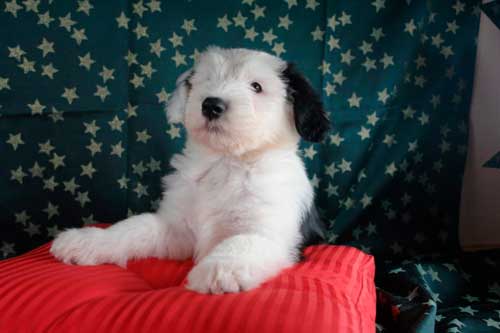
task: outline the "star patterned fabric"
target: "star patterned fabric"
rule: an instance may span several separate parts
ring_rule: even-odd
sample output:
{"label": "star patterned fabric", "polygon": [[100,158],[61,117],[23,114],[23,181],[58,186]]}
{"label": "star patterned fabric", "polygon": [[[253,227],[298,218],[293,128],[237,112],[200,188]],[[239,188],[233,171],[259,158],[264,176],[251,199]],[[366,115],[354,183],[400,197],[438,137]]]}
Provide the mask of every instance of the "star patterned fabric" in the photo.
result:
{"label": "star patterned fabric", "polygon": [[[259,48],[297,64],[321,95],[334,128],[321,144],[302,143],[300,147],[322,217],[328,225],[328,243],[353,245],[376,257],[379,313],[377,327],[380,332],[500,332],[500,310],[499,257],[494,252],[480,259],[459,253],[457,228],[462,176],[467,149],[468,118],[481,3],[472,0],[422,1],[369,0],[365,2],[308,0],[174,1],[142,0],[100,1],[8,0],[0,4],[1,27],[0,98],[0,203],[1,212],[0,259],[18,255],[55,237],[62,229],[100,222],[116,222],[130,215],[157,209],[161,193],[161,177],[170,171],[169,159],[182,149],[186,132],[177,124],[167,123],[164,106],[174,88],[176,78],[195,62],[206,46]],[[490,13],[496,13],[492,4],[487,6]],[[490,274],[473,275],[486,269]]]}

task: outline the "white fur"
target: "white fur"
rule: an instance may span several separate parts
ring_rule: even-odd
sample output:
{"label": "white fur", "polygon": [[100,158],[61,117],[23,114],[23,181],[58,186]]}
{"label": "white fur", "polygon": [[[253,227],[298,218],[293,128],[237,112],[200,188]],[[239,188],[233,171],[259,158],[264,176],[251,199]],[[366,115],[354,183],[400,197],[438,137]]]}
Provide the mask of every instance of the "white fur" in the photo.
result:
{"label": "white fur", "polygon": [[[313,199],[313,191],[297,152],[298,136],[293,123],[292,107],[286,99],[286,85],[279,75],[286,65],[281,59],[262,52],[239,49],[208,48],[202,55],[195,67],[181,76],[176,90],[170,100],[167,113],[170,121],[182,122],[187,129],[188,137],[184,151],[170,161],[176,172],[165,177],[163,199],[157,212],[133,216],[106,229],[89,228],[68,230],[61,233],[52,244],[51,253],[66,263],[89,265],[112,263],[125,266],[128,259],[151,257],[182,259],[194,257],[196,265],[188,275],[188,288],[205,293],[236,292],[253,288],[295,262],[298,256],[297,249],[301,241],[300,225],[303,215],[310,209]],[[217,96],[228,103],[228,110],[217,121],[209,123],[201,114],[201,103],[208,96]],[[258,95],[251,87],[251,82],[259,82],[264,90]],[[184,82],[187,78],[190,82],[191,90]]]}

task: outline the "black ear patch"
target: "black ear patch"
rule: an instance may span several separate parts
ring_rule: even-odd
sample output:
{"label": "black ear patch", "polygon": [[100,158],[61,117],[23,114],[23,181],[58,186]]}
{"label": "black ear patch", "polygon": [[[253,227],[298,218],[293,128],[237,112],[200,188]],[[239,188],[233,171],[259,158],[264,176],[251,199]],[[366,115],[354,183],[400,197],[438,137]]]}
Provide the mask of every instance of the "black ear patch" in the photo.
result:
{"label": "black ear patch", "polygon": [[287,85],[287,94],[293,105],[295,125],[298,132],[303,139],[312,142],[321,142],[330,128],[330,123],[319,96],[314,90],[308,81],[296,68],[294,64],[288,63],[287,67],[283,72],[283,76]]}

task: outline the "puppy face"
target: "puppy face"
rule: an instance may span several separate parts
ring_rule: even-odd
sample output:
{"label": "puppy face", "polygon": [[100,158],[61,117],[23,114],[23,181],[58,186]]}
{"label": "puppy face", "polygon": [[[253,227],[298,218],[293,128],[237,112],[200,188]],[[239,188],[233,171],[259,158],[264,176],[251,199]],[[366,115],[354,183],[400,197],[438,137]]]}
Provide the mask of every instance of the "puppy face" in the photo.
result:
{"label": "puppy face", "polygon": [[314,92],[307,81],[297,72],[293,66],[278,58],[267,53],[243,49],[222,49],[212,47],[203,53],[195,66],[180,76],[177,82],[177,88],[169,102],[167,113],[170,122],[183,122],[190,137],[198,143],[206,146],[213,150],[233,155],[240,155],[268,147],[287,144],[296,144],[300,135],[308,140],[319,141],[327,130],[329,123],[318,96]]}

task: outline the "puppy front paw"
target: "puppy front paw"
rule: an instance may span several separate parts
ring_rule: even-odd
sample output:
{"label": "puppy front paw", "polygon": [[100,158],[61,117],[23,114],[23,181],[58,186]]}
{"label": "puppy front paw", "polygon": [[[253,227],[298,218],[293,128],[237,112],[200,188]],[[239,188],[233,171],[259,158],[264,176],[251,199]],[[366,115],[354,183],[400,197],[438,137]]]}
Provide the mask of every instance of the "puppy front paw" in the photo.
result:
{"label": "puppy front paw", "polygon": [[244,260],[238,261],[234,259],[220,258],[214,258],[206,257],[193,268],[188,275],[188,280],[187,289],[203,293],[210,293],[214,294],[231,293],[249,290],[258,287],[263,280],[262,275],[258,267],[250,263],[245,263]]}
{"label": "puppy front paw", "polygon": [[91,228],[71,229],[61,232],[52,243],[50,251],[55,257],[66,264],[89,265],[95,265],[103,263],[102,256],[98,247],[99,239],[103,231],[102,229],[90,227]]}

